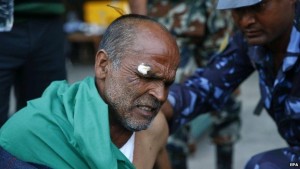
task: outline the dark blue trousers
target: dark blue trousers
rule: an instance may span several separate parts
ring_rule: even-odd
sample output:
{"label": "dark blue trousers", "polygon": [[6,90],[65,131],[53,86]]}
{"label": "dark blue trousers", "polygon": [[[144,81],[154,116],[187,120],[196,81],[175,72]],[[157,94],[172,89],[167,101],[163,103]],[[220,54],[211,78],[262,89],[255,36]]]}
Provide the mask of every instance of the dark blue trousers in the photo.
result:
{"label": "dark blue trousers", "polygon": [[63,21],[58,17],[51,17],[43,18],[41,17],[37,19],[27,19],[23,22],[15,22],[12,29],[10,32],[0,32],[0,128],[8,118],[10,90],[14,86],[15,92],[17,110],[25,106],[27,101],[39,97],[47,86],[53,81],[66,79],[66,73],[64,51],[65,35],[63,31]]}
{"label": "dark blue trousers", "polygon": [[0,148],[0,168],[3,169],[50,169],[49,167],[38,164],[32,163],[28,163],[18,159],[14,156],[5,150],[1,147]]}
{"label": "dark blue trousers", "polygon": [[296,168],[300,168],[300,148],[298,147],[291,147],[287,148],[283,148],[269,151],[261,153],[252,157],[246,165],[245,169],[285,169]]}

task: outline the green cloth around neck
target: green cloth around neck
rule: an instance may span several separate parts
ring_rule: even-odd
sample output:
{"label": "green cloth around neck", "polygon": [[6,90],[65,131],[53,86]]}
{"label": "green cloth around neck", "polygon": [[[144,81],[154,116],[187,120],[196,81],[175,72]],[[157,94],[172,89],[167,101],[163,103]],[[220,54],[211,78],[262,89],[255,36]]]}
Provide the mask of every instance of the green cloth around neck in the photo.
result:
{"label": "green cloth around neck", "polygon": [[132,169],[136,168],[129,161],[111,141],[109,128],[108,111],[107,106],[100,96],[96,88],[95,81],[91,76],[80,82],[76,83],[72,85],[68,85],[66,81],[53,82],[46,90],[41,98],[30,101],[27,106],[12,116],[4,126],[0,129],[0,146],[23,161],[31,162],[45,165],[52,168],[63,169],[73,168],[78,169]]}

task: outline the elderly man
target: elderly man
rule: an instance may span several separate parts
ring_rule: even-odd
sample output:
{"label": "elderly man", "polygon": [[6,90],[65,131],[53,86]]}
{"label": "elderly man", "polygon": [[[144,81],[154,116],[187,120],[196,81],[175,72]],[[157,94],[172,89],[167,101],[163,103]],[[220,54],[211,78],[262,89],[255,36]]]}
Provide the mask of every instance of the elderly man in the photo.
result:
{"label": "elderly man", "polygon": [[[159,127],[164,127],[165,121],[162,115],[157,115],[168,94],[168,89],[174,80],[176,71],[179,61],[179,54],[176,42],[164,27],[148,17],[137,15],[124,15],[113,22],[108,28],[103,36],[96,58],[95,69],[95,77],[89,77],[80,82],[70,85],[65,82],[53,82],[46,90],[41,98],[30,101],[26,107],[17,113],[0,129],[0,144],[4,150],[24,161],[53,168],[73,168],[84,169],[88,168],[99,169],[135,168],[132,162],[140,166],[146,161],[146,168],[153,168],[155,158],[143,159],[139,156],[149,153],[155,157],[159,152],[159,147],[163,148],[168,134]],[[145,138],[140,138],[146,134],[152,134],[156,136],[146,136],[154,141],[149,143]],[[150,126],[156,115],[158,119],[155,126]],[[143,135],[137,134],[140,130],[145,130]],[[146,132],[148,127],[151,132]]]}
{"label": "elderly man", "polygon": [[206,68],[200,69],[182,85],[175,85],[171,87],[168,101],[163,108],[164,113],[173,117],[173,127],[177,127],[186,123],[198,115],[211,110],[220,110],[234,89],[239,85],[252,73],[257,69],[259,76],[259,82],[261,94],[261,104],[266,110],[277,125],[280,135],[285,139],[289,146],[285,148],[262,153],[253,157],[246,166],[247,169],[282,169],[289,168],[291,164],[300,164],[300,70],[300,4],[299,0],[219,0],[217,6],[220,9],[230,9],[234,20],[240,31],[233,35],[227,47],[213,58]]}

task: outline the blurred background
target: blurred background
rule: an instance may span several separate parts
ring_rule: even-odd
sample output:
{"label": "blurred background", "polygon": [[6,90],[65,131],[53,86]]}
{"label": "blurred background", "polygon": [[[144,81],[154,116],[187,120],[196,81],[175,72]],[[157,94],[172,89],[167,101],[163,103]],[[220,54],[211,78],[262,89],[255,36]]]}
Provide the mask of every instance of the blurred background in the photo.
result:
{"label": "blurred background", "polygon": [[[67,39],[65,43],[65,54],[67,66],[67,76],[70,83],[80,80],[87,76],[94,76],[93,69],[94,58],[102,35],[106,28],[112,21],[123,13],[130,13],[129,2],[125,0],[117,1],[95,0],[91,1],[77,0],[69,0],[66,4],[66,12],[64,18],[64,29]],[[258,82],[257,74],[253,74],[240,86],[240,94],[237,99],[241,102],[240,118],[241,122],[240,133],[240,138],[234,144],[232,164],[232,169],[241,169],[249,159],[253,155],[263,151],[286,146],[286,144],[277,133],[277,129],[273,121],[268,116],[264,110],[261,115],[257,116],[252,113],[259,99]],[[218,169],[216,163],[217,157],[216,146],[212,141],[211,136],[213,120],[210,114],[200,116],[190,123],[190,134],[193,139],[194,149],[187,154],[187,164],[189,169]],[[15,102],[14,97],[11,97],[10,113],[14,113]]]}

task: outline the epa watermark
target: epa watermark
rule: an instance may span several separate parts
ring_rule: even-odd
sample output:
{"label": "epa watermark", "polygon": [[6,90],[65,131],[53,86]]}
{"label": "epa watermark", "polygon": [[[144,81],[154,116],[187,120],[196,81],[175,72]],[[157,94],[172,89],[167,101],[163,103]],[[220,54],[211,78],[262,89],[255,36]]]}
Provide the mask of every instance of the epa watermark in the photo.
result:
{"label": "epa watermark", "polygon": [[292,162],[288,164],[290,165],[288,166],[293,167],[299,167],[300,165],[300,164],[299,164],[295,162]]}

